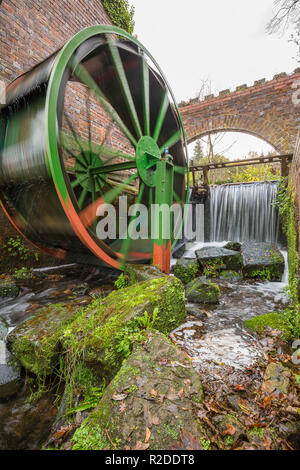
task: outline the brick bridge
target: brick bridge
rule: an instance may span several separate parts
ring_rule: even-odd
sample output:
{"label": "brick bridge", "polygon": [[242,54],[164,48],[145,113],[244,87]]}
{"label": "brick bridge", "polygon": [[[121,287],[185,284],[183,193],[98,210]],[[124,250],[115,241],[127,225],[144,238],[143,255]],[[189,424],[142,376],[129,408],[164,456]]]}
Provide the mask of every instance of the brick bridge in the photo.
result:
{"label": "brick bridge", "polygon": [[256,81],[253,86],[241,85],[235,91],[225,90],[221,91],[218,96],[209,95],[202,101],[194,99],[180,108],[181,113],[187,137],[189,143],[206,134],[227,131],[231,131],[248,133],[265,140],[279,153],[293,153],[300,122],[300,67],[291,74],[281,73],[277,75],[270,81],[263,79]]}

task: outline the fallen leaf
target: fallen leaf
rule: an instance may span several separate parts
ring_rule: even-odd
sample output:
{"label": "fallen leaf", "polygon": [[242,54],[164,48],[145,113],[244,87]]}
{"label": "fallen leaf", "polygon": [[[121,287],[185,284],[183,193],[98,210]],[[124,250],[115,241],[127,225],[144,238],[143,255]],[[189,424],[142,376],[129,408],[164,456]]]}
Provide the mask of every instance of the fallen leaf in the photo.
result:
{"label": "fallen leaf", "polygon": [[120,408],[119,409],[120,413],[123,413],[125,410],[127,406],[125,401],[120,404]]}
{"label": "fallen leaf", "polygon": [[151,394],[152,398],[155,398],[156,397],[158,392],[153,389],[150,390],[150,396]]}
{"label": "fallen leaf", "polygon": [[228,424],[226,428],[227,429],[223,431],[223,435],[234,435],[236,433],[236,429],[231,425]]}
{"label": "fallen leaf", "polygon": [[242,385],[237,384],[236,386],[235,384],[235,389],[240,390],[245,390],[245,387]]}
{"label": "fallen leaf", "polygon": [[111,398],[113,399],[111,400],[119,401],[123,401],[126,397],[127,399],[127,394],[123,393],[119,393],[121,394],[113,394]]}
{"label": "fallen leaf", "polygon": [[140,442],[142,441],[137,441],[135,445],[132,449],[133,450],[146,450],[149,446],[151,444]]}
{"label": "fallen leaf", "polygon": [[145,441],[143,442],[148,443],[151,435],[151,432],[149,428],[147,427],[146,426],[146,430]]}
{"label": "fallen leaf", "polygon": [[182,387],[178,393],[179,398],[181,399],[183,395],[184,391],[184,390]]}
{"label": "fallen leaf", "polygon": [[152,417],[152,421],[151,419],[153,425],[157,425],[160,424],[160,421],[158,417]]}

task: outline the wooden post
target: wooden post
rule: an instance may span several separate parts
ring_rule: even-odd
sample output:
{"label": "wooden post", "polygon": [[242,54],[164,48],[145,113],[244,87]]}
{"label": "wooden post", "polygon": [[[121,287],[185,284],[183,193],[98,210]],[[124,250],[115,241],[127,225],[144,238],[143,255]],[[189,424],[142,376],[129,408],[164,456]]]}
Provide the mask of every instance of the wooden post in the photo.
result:
{"label": "wooden post", "polygon": [[196,185],[195,178],[195,171],[193,167],[194,166],[194,162],[195,161],[191,160],[191,164],[192,176],[193,187],[197,186]]}
{"label": "wooden post", "polygon": [[203,183],[204,185],[208,185],[208,171],[206,167],[203,167]]}
{"label": "wooden post", "polygon": [[287,161],[286,157],[282,157],[281,162],[281,176],[284,177],[288,176],[288,168]]}

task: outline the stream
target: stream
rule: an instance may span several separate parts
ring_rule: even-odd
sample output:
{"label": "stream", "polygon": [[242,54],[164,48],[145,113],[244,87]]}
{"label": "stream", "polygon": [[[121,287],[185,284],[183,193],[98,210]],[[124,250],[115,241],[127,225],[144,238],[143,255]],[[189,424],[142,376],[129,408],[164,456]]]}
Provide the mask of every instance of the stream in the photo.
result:
{"label": "stream", "polygon": [[[198,304],[187,303],[188,321],[172,332],[171,336],[174,342],[192,358],[193,365],[213,391],[220,393],[225,393],[233,386],[243,384],[243,386],[259,386],[262,376],[260,365],[266,364],[266,355],[263,344],[258,339],[256,335],[251,333],[243,322],[255,316],[282,310],[289,301],[283,289],[288,285],[287,251],[280,250],[285,260],[285,267],[281,282],[262,282],[248,281],[230,282],[217,279],[212,279],[220,288],[222,294],[218,305],[206,306],[205,310]],[[188,244],[184,257],[190,258],[195,256],[195,251],[205,246],[223,246],[228,242],[197,243]],[[256,380],[254,380],[253,369],[255,365]]]}
{"label": "stream", "polygon": [[[281,282],[230,282],[217,279],[213,281],[219,285],[222,294],[218,305],[203,308],[198,304],[187,303],[188,318],[186,322],[171,333],[171,337],[176,344],[192,358],[192,363],[201,375],[203,382],[218,393],[225,393],[233,385],[241,385],[255,387],[261,383],[262,377],[260,366],[266,362],[266,353],[260,340],[245,327],[243,321],[257,315],[283,309],[287,302],[284,289],[287,285],[287,259],[286,252],[282,251],[285,259],[285,271]],[[0,359],[6,356],[4,336],[17,325],[33,314],[34,310],[50,303],[71,302],[84,305],[90,302],[93,296],[106,295],[112,290],[114,281],[119,273],[112,270],[97,268],[85,268],[74,265],[34,270],[35,279],[22,288],[19,297],[0,299],[0,333],[2,337],[0,344]],[[39,449],[49,434],[57,413],[57,405],[54,394],[48,393],[34,403],[28,402],[29,393],[24,384],[14,396],[0,399],[0,449]],[[184,256],[193,258],[195,250],[201,248],[203,244],[189,243]],[[204,245],[223,246],[227,242],[214,242]],[[76,297],[71,295],[77,289]]]}

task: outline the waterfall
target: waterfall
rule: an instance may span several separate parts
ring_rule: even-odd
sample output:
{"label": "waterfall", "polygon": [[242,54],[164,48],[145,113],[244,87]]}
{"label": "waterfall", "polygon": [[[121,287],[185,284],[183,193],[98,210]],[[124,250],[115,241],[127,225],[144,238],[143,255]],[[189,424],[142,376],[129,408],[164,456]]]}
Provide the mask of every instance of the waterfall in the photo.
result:
{"label": "waterfall", "polygon": [[245,183],[233,185],[226,185],[212,186],[210,189],[209,204],[210,214],[210,241],[221,241],[226,240],[243,242],[244,241],[273,242],[277,242],[279,237],[280,221],[278,210],[271,205],[275,199],[277,190],[277,182],[258,182],[256,183]]}

